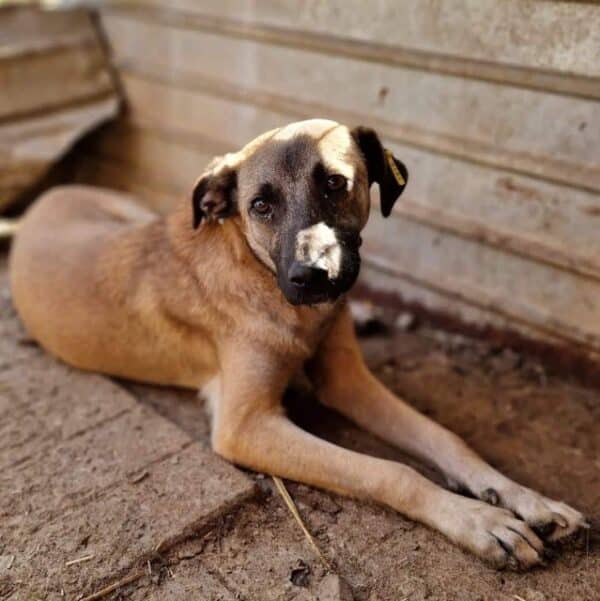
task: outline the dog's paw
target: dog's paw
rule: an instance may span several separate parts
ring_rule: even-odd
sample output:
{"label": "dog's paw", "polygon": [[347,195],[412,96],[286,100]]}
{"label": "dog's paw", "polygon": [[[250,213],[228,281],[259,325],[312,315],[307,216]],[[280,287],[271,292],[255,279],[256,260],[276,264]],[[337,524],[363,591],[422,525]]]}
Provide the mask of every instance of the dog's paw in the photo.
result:
{"label": "dog's paw", "polygon": [[590,528],[582,514],[565,503],[552,500],[526,487],[511,483],[511,485],[502,490],[486,489],[481,494],[481,498],[489,503],[507,508],[520,517],[539,534],[549,541],[557,541],[572,534],[581,528]]}
{"label": "dog's paw", "polygon": [[448,533],[450,538],[497,569],[508,568],[518,570],[531,568],[543,562],[544,544],[527,523],[519,519],[510,510],[492,506],[477,500],[465,499],[455,517]]}

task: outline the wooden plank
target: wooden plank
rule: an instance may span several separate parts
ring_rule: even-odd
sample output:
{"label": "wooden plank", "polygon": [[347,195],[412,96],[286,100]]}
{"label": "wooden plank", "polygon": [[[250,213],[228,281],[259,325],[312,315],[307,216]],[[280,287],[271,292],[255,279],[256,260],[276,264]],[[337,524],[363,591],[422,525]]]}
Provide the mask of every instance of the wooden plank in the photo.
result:
{"label": "wooden plank", "polygon": [[189,190],[179,190],[160,181],[154,180],[148,174],[135,169],[131,165],[89,154],[81,154],[78,158],[74,180],[78,182],[118,190],[132,195],[136,201],[141,203],[160,214],[164,214],[173,209],[175,203],[181,201],[189,194]]}
{"label": "wooden plank", "polygon": [[169,131],[178,135],[195,135],[206,138],[225,141],[235,148],[240,148],[246,143],[264,131],[281,126],[294,119],[290,113],[277,110],[270,110],[221,96],[217,97],[194,90],[181,89],[166,82],[152,81],[146,78],[122,72],[121,79],[130,110],[130,119],[137,125],[150,129],[156,128]]}
{"label": "wooden plank", "polygon": [[97,34],[88,12],[83,10],[55,11],[44,10],[33,6],[13,6],[0,9],[0,60],[4,60],[38,52],[42,52],[59,47],[78,46],[97,39]]}
{"label": "wooden plank", "polygon": [[503,229],[495,224],[489,225],[479,219],[456,214],[420,203],[404,200],[394,208],[394,214],[400,215],[406,219],[432,227],[438,230],[481,242],[493,247],[510,251],[515,254],[585,276],[600,280],[600,263],[597,255],[590,253],[588,248],[583,249],[567,247],[550,240],[545,240],[537,234],[528,235],[521,232],[516,233],[510,229]]}
{"label": "wooden plank", "polygon": [[53,162],[63,156],[79,137],[104,121],[116,115],[118,108],[118,100],[111,94],[106,98],[46,115],[25,120],[0,125],[0,211],[12,199],[40,178],[47,170]]}
{"label": "wooden plank", "polygon": [[36,184],[56,161],[61,158],[79,137],[100,123],[115,115],[118,109],[118,100],[100,38],[89,13],[82,11],[60,11],[50,12],[32,7],[13,7],[0,9],[0,141],[0,212],[9,206],[28,188]]}
{"label": "wooden plank", "polygon": [[392,143],[389,145],[409,167],[412,177],[404,197],[395,207],[396,214],[435,226],[439,229],[482,241],[495,246],[595,278],[600,276],[600,238],[597,233],[600,226],[600,197],[595,194],[485,167],[461,164],[458,160],[437,156]]}
{"label": "wooden plank", "polygon": [[379,217],[371,220],[365,234],[365,254],[374,265],[400,278],[412,278],[413,282],[451,296],[457,300],[497,313],[515,321],[527,323],[538,330],[587,348],[591,351],[600,351],[600,305],[594,301],[600,293],[600,283],[563,271],[558,278],[554,269],[539,263],[502,252],[477,242],[450,235],[440,235],[439,230],[396,217],[385,221]]}
{"label": "wooden plank", "polygon": [[[454,0],[444,5],[461,4],[449,17],[430,1],[404,7],[412,19],[400,18],[402,6],[392,0],[378,3],[376,12],[389,12],[388,17],[373,21],[373,5],[354,2],[341,4],[342,0],[315,7],[313,2],[306,2],[299,7],[288,2],[251,4],[232,2],[204,2],[200,5],[192,0],[176,0],[168,9],[154,0],[119,2],[110,12],[135,13],[140,18],[165,20],[178,26],[217,32],[228,36],[263,41],[281,46],[294,46],[326,54],[355,57],[378,63],[384,63],[531,88],[587,97],[598,98],[597,36],[598,12],[592,8],[571,10],[552,22],[552,9],[540,15],[536,25],[539,35],[531,36],[530,20],[519,21],[521,10],[540,9],[541,3],[521,2],[521,6],[506,1],[501,9],[490,0],[466,10],[463,0]],[[518,45],[511,40],[505,46],[501,41],[508,31],[519,37]],[[390,29],[386,34],[379,34],[380,29]]]}
{"label": "wooden plank", "polygon": [[107,94],[114,89],[103,52],[97,41],[78,46],[70,46],[49,50],[43,53],[33,53],[9,60],[0,60],[0,87],[2,91],[0,98],[0,122],[21,117],[30,113],[39,113],[85,99]]}
{"label": "wooden plank", "polygon": [[[200,94],[219,98],[222,106],[232,103],[243,103],[249,109],[261,109],[265,112],[287,116],[284,121],[302,119],[318,115],[349,124],[367,124],[376,128],[382,136],[394,141],[441,155],[454,157],[477,164],[486,165],[559,183],[598,193],[600,189],[600,169],[596,164],[590,165],[577,164],[547,156],[540,157],[527,152],[512,151],[477,140],[457,139],[456,136],[433,132],[407,123],[401,123],[316,102],[300,101],[294,98],[242,87],[203,76],[193,76],[173,71],[156,72],[146,66],[143,70],[136,67],[133,71],[123,65],[121,71],[125,83],[144,80],[144,84],[133,84],[138,88],[142,85],[157,85],[169,90],[173,97],[183,98],[187,95]],[[252,110],[248,110],[248,119],[253,119]],[[280,125],[283,121],[275,119],[275,123]]]}
{"label": "wooden plank", "polygon": [[482,299],[474,299],[474,303],[454,295],[449,291],[413,276],[410,272],[402,275],[387,262],[387,269],[378,258],[372,259],[367,254],[363,258],[359,282],[370,290],[389,295],[390,300],[395,299],[403,303],[414,304],[431,313],[440,313],[463,323],[480,328],[482,332],[488,327],[496,328],[497,330],[515,332],[527,339],[540,341],[556,347],[567,346],[594,361],[600,361],[600,353],[565,340],[562,336],[554,336],[549,332],[540,330],[525,320],[498,312],[491,306],[481,302]]}
{"label": "wooden plank", "polygon": [[[125,18],[107,16],[103,20],[118,66],[123,64],[129,71],[147,73],[150,77],[167,79],[184,87],[193,87],[195,79],[206,88],[214,81],[236,88],[295,99],[298,103],[319,104],[331,110],[346,111],[366,120],[378,119],[433,138],[440,135],[446,143],[451,137],[452,147],[471,148],[474,154],[480,146],[487,145],[486,156],[501,149],[501,154],[515,153],[512,164],[518,163],[524,155],[540,169],[541,164],[551,176],[557,162],[572,164],[573,180],[582,166],[581,175],[595,172],[600,183],[600,168],[595,151],[600,139],[600,103],[483,82],[383,65],[264,44]],[[360,82],[350,94],[339,94],[350,82]],[[199,56],[210,56],[211,60],[194,60]],[[153,39],[151,48],[144,42]],[[474,160],[481,160],[475,153]]]}
{"label": "wooden plank", "polygon": [[122,120],[108,126],[93,136],[86,145],[87,149],[96,156],[131,165],[135,170],[143,172],[154,180],[179,190],[189,191],[208,163],[216,156],[236,149],[219,141],[204,139],[197,136],[177,136],[166,132],[153,129],[142,129]]}

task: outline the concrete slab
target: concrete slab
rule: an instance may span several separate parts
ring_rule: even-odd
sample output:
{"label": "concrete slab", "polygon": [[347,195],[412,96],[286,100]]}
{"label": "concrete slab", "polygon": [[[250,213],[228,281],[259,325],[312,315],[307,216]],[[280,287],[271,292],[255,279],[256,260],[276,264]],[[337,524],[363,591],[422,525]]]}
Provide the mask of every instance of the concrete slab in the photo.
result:
{"label": "concrete slab", "polygon": [[0,499],[0,555],[4,558],[0,575],[0,597],[14,599],[75,599],[142,567],[145,561],[198,531],[254,495],[255,485],[246,475],[214,455],[204,443],[194,441],[192,437],[147,406],[141,404],[125,388],[107,378],[75,370],[55,360],[28,342],[21,353],[21,341],[26,338],[8,304],[5,267],[0,264],[1,311],[0,326],[12,335],[2,338],[0,377]]}
{"label": "concrete slab", "polygon": [[[251,495],[252,487],[245,478],[194,444],[176,454],[149,467],[146,475],[140,482],[122,482],[90,502],[51,521],[37,524],[37,529],[20,538],[14,537],[4,544],[15,557],[9,576],[17,588],[19,582],[27,583],[27,592],[34,592],[45,599],[60,598],[62,590],[69,598],[88,593],[123,576],[132,568],[144,568],[145,562],[159,550],[167,549],[228,511]],[[90,559],[69,565],[82,559]]]}

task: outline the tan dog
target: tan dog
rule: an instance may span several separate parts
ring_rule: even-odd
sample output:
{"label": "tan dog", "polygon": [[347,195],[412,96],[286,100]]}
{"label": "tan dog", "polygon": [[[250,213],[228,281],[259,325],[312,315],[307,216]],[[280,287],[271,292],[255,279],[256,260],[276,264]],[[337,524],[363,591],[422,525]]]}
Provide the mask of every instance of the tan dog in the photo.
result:
{"label": "tan dog", "polygon": [[[143,381],[202,389],[213,409],[212,442],[215,451],[236,464],[357,497],[371,498],[446,534],[450,539],[497,566],[533,566],[542,560],[544,544],[534,529],[556,540],[586,525],[581,513],[509,480],[479,458],[459,438],[409,407],[380,384],[363,362],[344,297],[358,275],[360,235],[369,215],[369,185],[379,183],[383,214],[388,215],[408,176],[403,165],[383,149],[375,132],[364,128],[351,129],[330,121],[316,120],[296,123],[263,135],[238,152],[215,160],[197,183],[192,196],[166,217],[160,219],[115,193],[82,187],[60,187],[44,195],[27,214],[12,251],[11,280],[15,304],[30,333],[46,348],[73,366]],[[305,368],[321,400],[375,434],[430,463],[481,500],[461,496],[437,486],[407,466],[343,449],[304,432],[287,419],[281,407],[282,394],[293,376]]]}

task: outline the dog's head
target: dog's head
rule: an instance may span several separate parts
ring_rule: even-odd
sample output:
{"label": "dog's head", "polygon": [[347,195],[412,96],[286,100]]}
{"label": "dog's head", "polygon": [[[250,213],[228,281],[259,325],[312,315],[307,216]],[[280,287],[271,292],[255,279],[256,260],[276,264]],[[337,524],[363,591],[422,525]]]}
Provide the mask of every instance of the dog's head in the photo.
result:
{"label": "dog's head", "polygon": [[332,121],[316,119],[292,124],[262,135],[238,152],[216,159],[196,184],[192,197],[194,227],[239,214],[248,244],[258,259],[276,274],[279,287],[291,304],[311,304],[333,301],[352,286],[357,278],[360,264],[360,233],[367,221],[370,207],[369,189],[373,182],[379,183],[382,214],[387,217],[406,184],[407,172],[405,166],[383,147],[377,135],[372,129],[361,127],[351,129]]}

